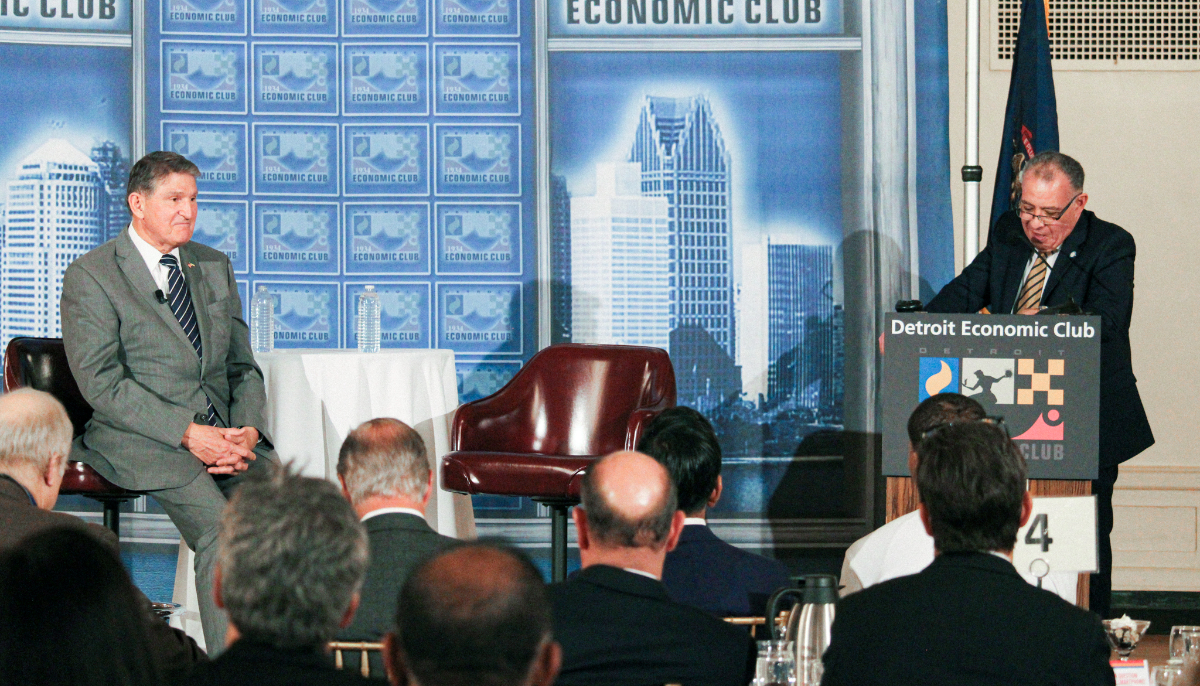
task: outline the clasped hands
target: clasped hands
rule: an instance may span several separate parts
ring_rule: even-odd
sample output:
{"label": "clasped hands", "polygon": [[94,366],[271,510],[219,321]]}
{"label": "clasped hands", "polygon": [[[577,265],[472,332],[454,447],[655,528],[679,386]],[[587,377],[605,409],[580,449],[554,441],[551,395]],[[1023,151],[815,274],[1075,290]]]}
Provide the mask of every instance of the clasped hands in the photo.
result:
{"label": "clasped hands", "polygon": [[241,428],[223,428],[192,423],[187,427],[181,442],[182,446],[207,465],[207,471],[211,474],[236,474],[247,470],[249,466],[248,461],[256,459],[253,449],[259,441],[259,434],[256,428],[248,426]]}

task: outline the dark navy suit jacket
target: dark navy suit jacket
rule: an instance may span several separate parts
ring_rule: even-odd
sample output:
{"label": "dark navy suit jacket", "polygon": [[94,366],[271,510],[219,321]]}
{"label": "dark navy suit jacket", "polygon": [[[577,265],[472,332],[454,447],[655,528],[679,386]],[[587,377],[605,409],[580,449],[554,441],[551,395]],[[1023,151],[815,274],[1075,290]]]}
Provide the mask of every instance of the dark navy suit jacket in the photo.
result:
{"label": "dark navy suit jacket", "polygon": [[[1066,303],[1071,297],[1086,312],[1093,312],[1102,318],[1101,337],[1099,466],[1111,467],[1132,458],[1155,442],[1141,401],[1131,363],[1129,329],[1134,297],[1134,265],[1136,250],[1133,237],[1121,227],[1099,219],[1086,209],[1062,245],[1044,289],[1042,304],[1048,307]],[[985,249],[926,306],[927,311],[945,313],[975,313],[985,307],[993,314],[1010,314],[1023,283],[1024,270],[1035,251],[1026,238],[1017,215],[1011,211],[1003,214],[991,231]]]}
{"label": "dark navy suit jacket", "polygon": [[1114,673],[1108,662],[1110,650],[1099,617],[1023,580],[1010,562],[989,553],[943,553],[926,569],[914,575],[896,578],[849,595],[838,601],[830,645],[823,657],[825,671],[821,686],[959,686],[963,684],[995,686],[1100,686],[1114,684]]}
{"label": "dark navy suit jacket", "polygon": [[763,616],[766,602],[772,592],[781,587],[791,585],[786,567],[779,561],[753,554],[722,541],[705,525],[688,524],[683,530],[676,548],[667,555],[663,573],[663,582],[672,599],[680,603],[701,609],[718,616]]}

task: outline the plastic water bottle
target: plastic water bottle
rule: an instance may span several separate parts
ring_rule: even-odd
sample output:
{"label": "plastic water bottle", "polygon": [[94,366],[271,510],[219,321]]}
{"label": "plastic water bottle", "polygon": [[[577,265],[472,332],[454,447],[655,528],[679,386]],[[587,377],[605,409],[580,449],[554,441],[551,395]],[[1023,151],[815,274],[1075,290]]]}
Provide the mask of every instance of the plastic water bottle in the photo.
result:
{"label": "plastic water bottle", "polygon": [[363,352],[376,352],[380,351],[381,335],[381,301],[373,285],[366,285],[363,293],[359,294],[357,313],[357,333],[358,351]]}
{"label": "plastic water bottle", "polygon": [[270,353],[273,349],[274,299],[265,285],[258,285],[251,304],[251,345],[254,353]]}

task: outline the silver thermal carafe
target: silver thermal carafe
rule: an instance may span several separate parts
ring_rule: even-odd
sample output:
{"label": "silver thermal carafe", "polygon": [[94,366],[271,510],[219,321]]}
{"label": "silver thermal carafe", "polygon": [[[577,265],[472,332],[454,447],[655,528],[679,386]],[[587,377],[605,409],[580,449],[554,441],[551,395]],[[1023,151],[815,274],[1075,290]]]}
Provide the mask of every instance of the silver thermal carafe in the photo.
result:
{"label": "silver thermal carafe", "polygon": [[[774,592],[767,604],[767,620],[773,640],[794,641],[797,682],[801,686],[818,686],[823,669],[821,658],[831,639],[831,628],[834,620],[837,597],[837,580],[832,574],[805,575],[803,590],[785,587]],[[791,596],[799,599],[787,615],[782,630],[774,620],[779,614],[782,602]]]}

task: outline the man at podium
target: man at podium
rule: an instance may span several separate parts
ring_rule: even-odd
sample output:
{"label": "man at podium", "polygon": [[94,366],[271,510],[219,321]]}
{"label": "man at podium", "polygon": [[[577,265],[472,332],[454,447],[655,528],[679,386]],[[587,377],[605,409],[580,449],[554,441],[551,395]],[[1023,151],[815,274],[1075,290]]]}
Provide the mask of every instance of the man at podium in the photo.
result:
{"label": "man at podium", "polygon": [[1112,549],[1108,538],[1113,524],[1112,493],[1119,466],[1155,442],[1137,389],[1130,358],[1129,328],[1133,302],[1135,243],[1130,233],[1084,209],[1089,196],[1084,192],[1084,169],[1074,158],[1050,150],[1033,156],[1020,172],[1021,193],[1014,211],[1005,212],[991,229],[985,249],[926,306],[926,311],[940,313],[971,313],[985,310],[999,314],[1036,314],[1044,308],[1075,304],[1084,312],[1102,317],[1099,404],[1099,474],[1092,487],[1098,503],[1099,573],[1092,576],[1089,607],[1105,618],[1110,610]]}

